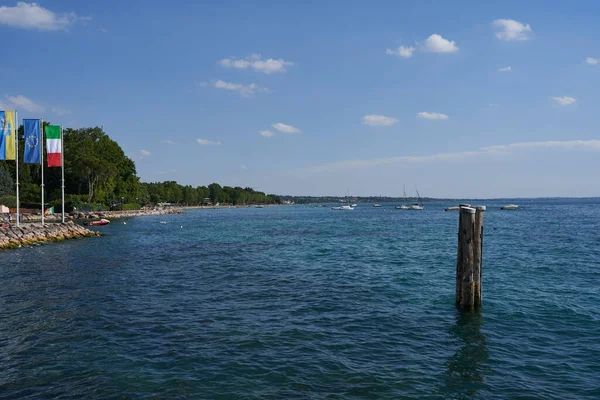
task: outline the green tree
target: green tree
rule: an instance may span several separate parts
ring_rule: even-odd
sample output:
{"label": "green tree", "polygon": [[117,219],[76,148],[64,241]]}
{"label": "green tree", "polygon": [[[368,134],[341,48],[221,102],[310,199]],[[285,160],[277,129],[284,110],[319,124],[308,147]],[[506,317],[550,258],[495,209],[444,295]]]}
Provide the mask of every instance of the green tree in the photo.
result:
{"label": "green tree", "polygon": [[218,184],[217,183],[213,183],[208,186],[209,192],[209,196],[212,203],[212,204],[216,204],[220,200],[222,193],[222,187]]}
{"label": "green tree", "polygon": [[10,171],[2,166],[0,166],[0,196],[6,196],[15,194],[15,187],[13,178]]}

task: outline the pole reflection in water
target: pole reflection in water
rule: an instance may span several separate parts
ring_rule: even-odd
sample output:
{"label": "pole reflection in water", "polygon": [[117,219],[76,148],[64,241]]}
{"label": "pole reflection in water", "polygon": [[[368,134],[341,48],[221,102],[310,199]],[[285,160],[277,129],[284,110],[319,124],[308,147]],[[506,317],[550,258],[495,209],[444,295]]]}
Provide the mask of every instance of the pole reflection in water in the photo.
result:
{"label": "pole reflection in water", "polygon": [[485,385],[484,381],[486,375],[489,375],[490,369],[485,364],[488,359],[488,352],[486,346],[486,337],[481,331],[483,319],[480,312],[463,312],[457,311],[456,318],[456,322],[450,330],[451,335],[460,340],[460,347],[452,357],[450,357],[446,364],[446,374],[444,378],[445,388],[444,392],[447,394],[452,394],[451,398],[474,398],[477,394]]}

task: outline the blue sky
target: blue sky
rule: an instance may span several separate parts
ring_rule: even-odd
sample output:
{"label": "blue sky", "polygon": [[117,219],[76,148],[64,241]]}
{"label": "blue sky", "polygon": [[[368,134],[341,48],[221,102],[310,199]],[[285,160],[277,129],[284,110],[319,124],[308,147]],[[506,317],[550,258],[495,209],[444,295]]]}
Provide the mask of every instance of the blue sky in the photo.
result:
{"label": "blue sky", "polygon": [[321,195],[401,195],[403,184],[412,195],[416,184],[421,195],[440,197],[600,196],[600,139],[597,118],[600,71],[600,3],[593,1],[505,1],[501,2],[379,1],[278,2],[206,1],[143,2],[46,0],[33,3],[0,0],[0,34],[5,55],[0,62],[0,108],[19,110],[19,118],[41,118],[73,128],[100,125],[134,160],[143,181],[175,180],[196,186],[217,182],[228,185],[251,186],[270,193]]}

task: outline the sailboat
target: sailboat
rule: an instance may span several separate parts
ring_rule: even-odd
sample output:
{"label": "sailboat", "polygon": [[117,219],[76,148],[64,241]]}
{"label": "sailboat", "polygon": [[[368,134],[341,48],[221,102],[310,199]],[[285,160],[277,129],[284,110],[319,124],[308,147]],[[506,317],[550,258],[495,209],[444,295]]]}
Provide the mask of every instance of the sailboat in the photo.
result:
{"label": "sailboat", "polygon": [[407,210],[410,209],[409,206],[406,205],[406,195],[405,186],[403,185],[404,202],[405,203],[400,206],[395,206],[395,209]]}
{"label": "sailboat", "polygon": [[334,210],[354,210],[354,207],[357,205],[350,205],[350,198],[348,195],[347,203],[349,203],[341,206],[333,207],[331,208]]}
{"label": "sailboat", "polygon": [[420,195],[418,191],[418,189],[416,189],[417,194],[418,198],[418,202],[410,205],[409,208],[411,210],[423,210],[424,208],[424,207],[421,201]]}

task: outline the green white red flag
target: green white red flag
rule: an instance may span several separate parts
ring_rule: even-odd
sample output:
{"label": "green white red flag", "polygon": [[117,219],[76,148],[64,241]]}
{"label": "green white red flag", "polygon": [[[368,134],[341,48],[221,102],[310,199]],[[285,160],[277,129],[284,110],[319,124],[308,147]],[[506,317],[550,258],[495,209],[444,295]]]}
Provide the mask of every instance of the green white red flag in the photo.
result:
{"label": "green white red flag", "polygon": [[47,163],[48,167],[58,167],[62,166],[62,147],[61,126],[45,126],[46,139],[47,159]]}

